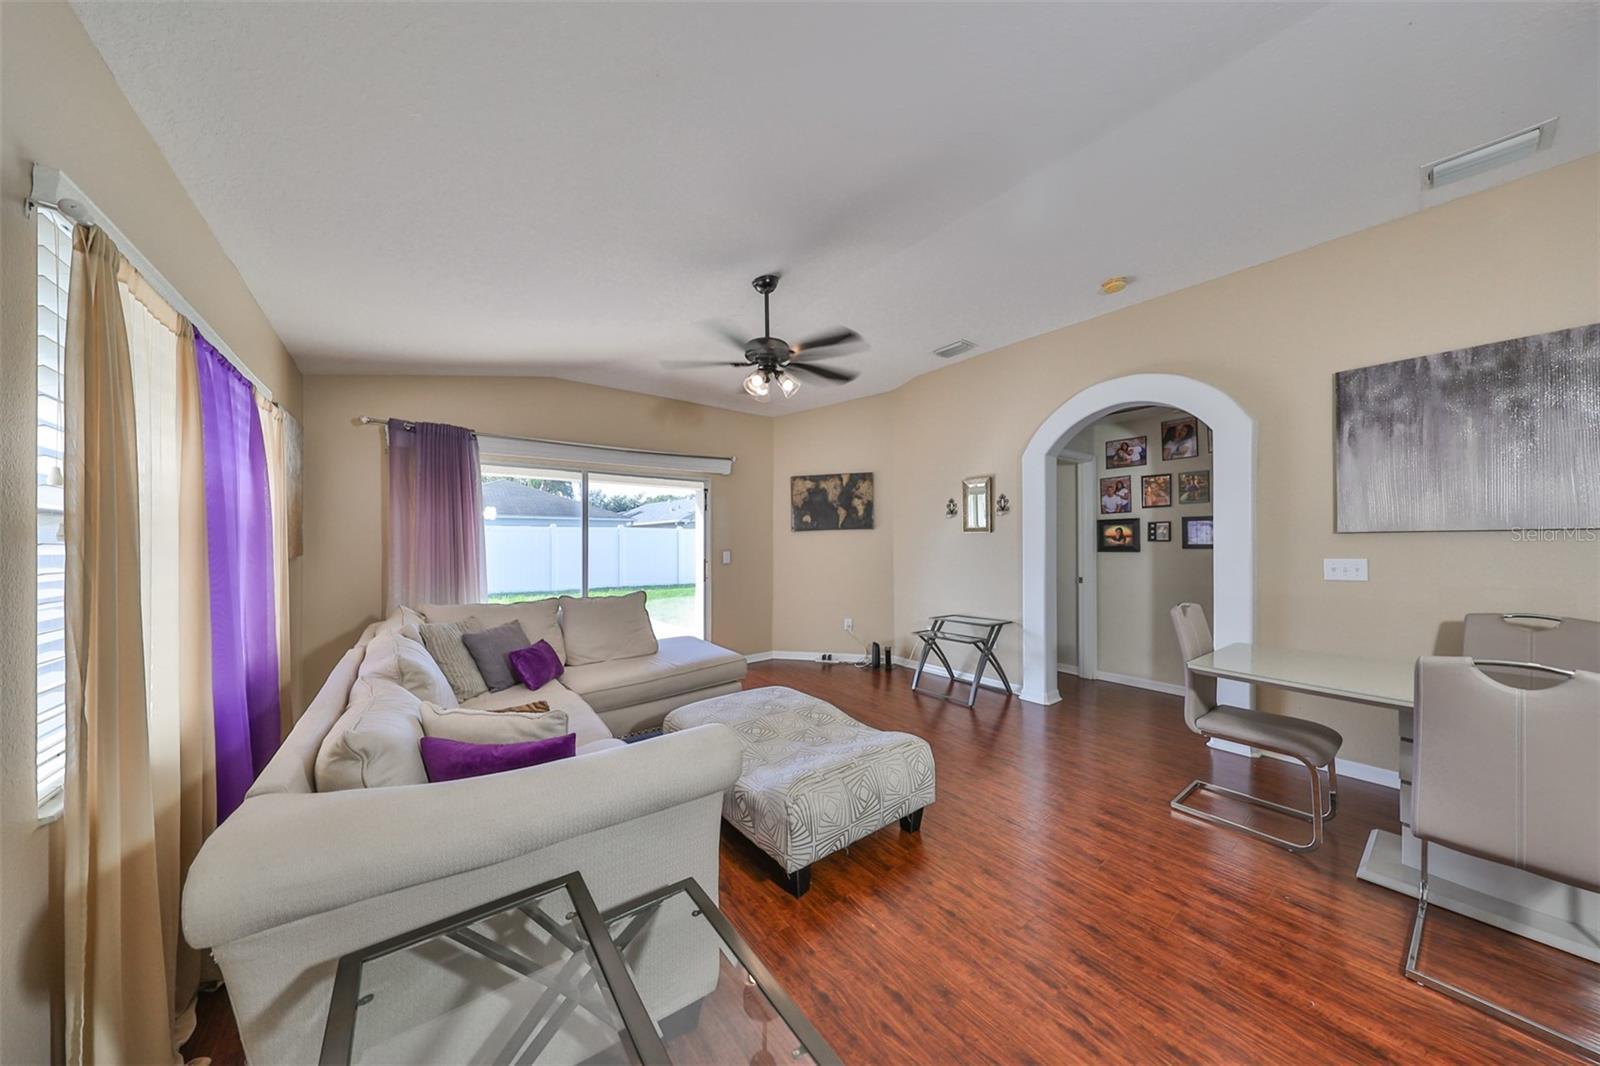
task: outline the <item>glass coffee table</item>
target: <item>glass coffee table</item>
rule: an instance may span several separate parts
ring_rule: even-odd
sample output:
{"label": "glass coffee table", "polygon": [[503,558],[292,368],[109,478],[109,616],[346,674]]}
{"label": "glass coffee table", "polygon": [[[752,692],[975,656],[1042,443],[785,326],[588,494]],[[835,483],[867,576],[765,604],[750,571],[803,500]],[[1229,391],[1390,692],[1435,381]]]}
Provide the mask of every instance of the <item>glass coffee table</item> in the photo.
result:
{"label": "glass coffee table", "polygon": [[564,1064],[669,1063],[831,1064],[840,1062],[697,883],[686,879],[601,914],[580,875],[572,873],[340,958],[322,1049],[321,1063],[560,1063]]}

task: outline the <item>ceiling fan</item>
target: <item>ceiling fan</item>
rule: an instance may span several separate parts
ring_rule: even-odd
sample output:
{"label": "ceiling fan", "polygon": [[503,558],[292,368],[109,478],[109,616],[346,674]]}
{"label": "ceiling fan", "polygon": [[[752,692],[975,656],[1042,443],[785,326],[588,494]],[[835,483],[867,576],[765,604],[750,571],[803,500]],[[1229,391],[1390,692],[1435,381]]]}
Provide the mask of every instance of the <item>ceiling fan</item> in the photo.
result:
{"label": "ceiling fan", "polygon": [[794,345],[770,334],[770,295],[778,285],[780,274],[763,274],[752,281],[752,287],[763,296],[764,334],[759,338],[741,339],[731,328],[720,324],[714,327],[717,334],[744,352],[743,361],[668,361],[662,365],[677,368],[733,367],[751,370],[743,381],[743,390],[758,402],[770,402],[775,392],[787,399],[799,390],[801,382],[796,374],[810,375],[821,381],[833,384],[850,382],[858,372],[811,365],[815,361],[851,354],[851,346],[862,341],[861,335],[845,327],[814,336]]}

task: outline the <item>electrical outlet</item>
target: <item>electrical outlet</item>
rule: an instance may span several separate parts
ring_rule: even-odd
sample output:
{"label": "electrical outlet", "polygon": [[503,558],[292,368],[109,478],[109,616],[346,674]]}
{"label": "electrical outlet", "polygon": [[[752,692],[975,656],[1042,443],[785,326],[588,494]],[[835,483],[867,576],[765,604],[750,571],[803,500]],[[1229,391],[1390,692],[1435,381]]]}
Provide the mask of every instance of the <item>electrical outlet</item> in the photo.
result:
{"label": "electrical outlet", "polygon": [[1357,559],[1323,559],[1324,581],[1351,581],[1364,582],[1368,580],[1367,560],[1363,558]]}
{"label": "electrical outlet", "polygon": [[845,632],[853,632],[854,624],[852,617],[845,617],[843,620],[843,628]]}

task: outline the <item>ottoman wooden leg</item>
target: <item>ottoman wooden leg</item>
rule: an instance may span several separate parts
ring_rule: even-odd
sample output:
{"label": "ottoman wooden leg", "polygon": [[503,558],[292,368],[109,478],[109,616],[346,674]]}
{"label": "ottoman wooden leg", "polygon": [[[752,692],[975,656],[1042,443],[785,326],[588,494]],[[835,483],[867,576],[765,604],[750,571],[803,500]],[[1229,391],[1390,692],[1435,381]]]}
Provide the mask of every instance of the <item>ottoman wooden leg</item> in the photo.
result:
{"label": "ottoman wooden leg", "polygon": [[808,890],[810,886],[810,866],[787,874],[785,882],[790,893],[797,898],[803,896]]}
{"label": "ottoman wooden leg", "polygon": [[899,823],[903,831],[908,832],[919,832],[924,808],[920,808],[907,815],[900,818]]}

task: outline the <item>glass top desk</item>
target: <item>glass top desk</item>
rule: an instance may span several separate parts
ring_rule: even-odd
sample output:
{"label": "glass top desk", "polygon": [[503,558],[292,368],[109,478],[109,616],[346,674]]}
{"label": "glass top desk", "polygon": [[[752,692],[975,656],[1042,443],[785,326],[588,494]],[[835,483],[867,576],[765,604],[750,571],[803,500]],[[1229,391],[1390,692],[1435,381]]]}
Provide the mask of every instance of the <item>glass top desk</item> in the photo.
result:
{"label": "glass top desk", "polygon": [[1010,620],[963,613],[932,615],[929,628],[914,631],[913,635],[923,642],[923,649],[911,683],[912,690],[916,692],[930,653],[937,657],[953,685],[959,678],[940,643],[969,646],[977,652],[977,660],[970,684],[970,690],[965,706],[973,708],[986,668],[992,664],[1009,698],[1013,694],[1008,678],[995,653],[995,645],[1003,628],[1010,624]]}
{"label": "glass top desk", "polygon": [[[1415,658],[1370,658],[1236,642],[1187,663],[1189,672],[1218,679],[1277,688],[1398,712],[1399,833],[1372,829],[1357,872],[1359,878],[1414,897],[1417,893],[1420,846],[1410,832]],[[1518,870],[1434,845],[1430,850],[1430,902],[1573,954],[1600,962],[1600,894],[1587,892]]]}

